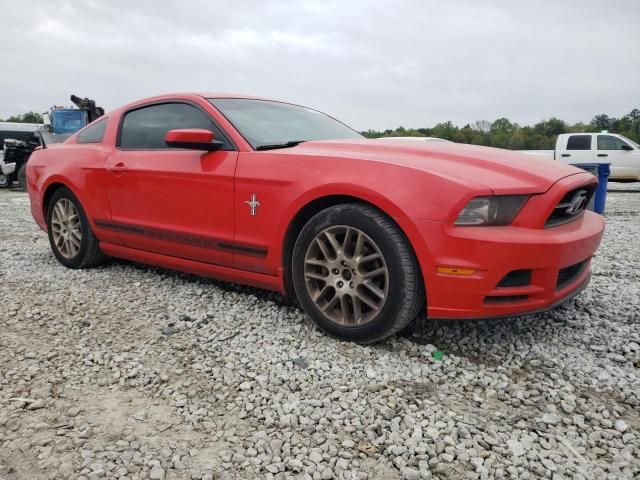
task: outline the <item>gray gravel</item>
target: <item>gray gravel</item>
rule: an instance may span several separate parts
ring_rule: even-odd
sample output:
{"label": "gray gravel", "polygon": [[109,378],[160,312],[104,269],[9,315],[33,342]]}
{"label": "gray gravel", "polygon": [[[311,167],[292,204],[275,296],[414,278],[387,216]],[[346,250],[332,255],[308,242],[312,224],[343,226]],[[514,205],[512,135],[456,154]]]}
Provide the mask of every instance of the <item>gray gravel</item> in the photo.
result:
{"label": "gray gravel", "polygon": [[[53,259],[46,237],[31,219],[25,194],[0,191],[0,479],[68,478],[73,479],[334,479],[521,478],[629,479],[640,476],[640,269],[640,187],[624,185],[609,193],[606,238],[595,260],[592,285],[574,301],[554,312],[517,319],[467,322],[422,322],[381,344],[363,347],[322,336],[286,299],[270,293],[123,262],[85,271],[66,270]],[[441,362],[432,358],[435,350],[445,352]]]}

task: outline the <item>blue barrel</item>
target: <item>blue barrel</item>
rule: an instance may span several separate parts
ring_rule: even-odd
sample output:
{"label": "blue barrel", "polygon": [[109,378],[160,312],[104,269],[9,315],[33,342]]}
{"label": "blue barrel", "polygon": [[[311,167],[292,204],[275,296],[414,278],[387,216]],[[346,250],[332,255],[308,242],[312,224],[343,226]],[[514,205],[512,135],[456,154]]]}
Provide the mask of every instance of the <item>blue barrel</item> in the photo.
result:
{"label": "blue barrel", "polygon": [[607,191],[608,179],[610,175],[610,163],[599,163],[598,166],[598,184],[595,195],[594,211],[600,214],[604,214],[606,199]]}
{"label": "blue barrel", "polygon": [[608,178],[610,174],[610,163],[574,163],[573,166],[580,168],[591,173],[598,178],[598,185],[595,194],[590,201],[587,209],[595,211],[596,213],[603,214],[605,209],[606,195],[607,192]]}

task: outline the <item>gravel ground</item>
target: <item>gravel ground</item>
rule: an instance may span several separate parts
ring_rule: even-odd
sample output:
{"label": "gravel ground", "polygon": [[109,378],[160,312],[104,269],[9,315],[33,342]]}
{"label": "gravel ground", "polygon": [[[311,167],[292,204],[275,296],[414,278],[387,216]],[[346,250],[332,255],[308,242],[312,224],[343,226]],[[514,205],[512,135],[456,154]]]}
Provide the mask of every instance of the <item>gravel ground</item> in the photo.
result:
{"label": "gravel ground", "polygon": [[[159,269],[115,261],[95,270],[66,270],[53,259],[46,237],[31,219],[26,194],[0,191],[0,479],[70,478],[171,479],[246,479],[593,478],[628,479],[640,477],[640,309],[639,290],[640,187],[620,185],[608,195],[608,231],[594,263],[593,283],[576,300],[551,313],[500,321],[420,322],[409,331],[374,346],[350,345],[322,335],[286,299],[268,292],[220,283]],[[445,352],[442,360],[433,359],[434,350]]]}

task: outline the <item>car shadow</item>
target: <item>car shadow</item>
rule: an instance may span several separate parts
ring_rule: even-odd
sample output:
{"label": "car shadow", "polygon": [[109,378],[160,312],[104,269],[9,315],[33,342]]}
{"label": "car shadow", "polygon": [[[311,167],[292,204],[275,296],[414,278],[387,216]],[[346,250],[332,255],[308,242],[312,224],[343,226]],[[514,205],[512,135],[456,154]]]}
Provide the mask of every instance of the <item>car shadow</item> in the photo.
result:
{"label": "car shadow", "polygon": [[[404,330],[391,338],[369,347],[394,350],[395,343],[399,340],[423,346],[429,344],[446,355],[454,355],[465,358],[473,363],[488,366],[499,365],[507,355],[524,342],[528,343],[547,342],[553,337],[552,331],[565,326],[571,330],[570,319],[581,306],[574,303],[580,300],[574,299],[550,312],[510,318],[475,320],[437,320],[425,318],[424,313]],[[100,269],[121,268],[125,270],[131,269],[157,277],[158,282],[174,279],[199,287],[214,287],[226,292],[251,295],[262,301],[269,301],[280,307],[287,308],[296,308],[302,312],[296,300],[276,292],[195,275],[159,267],[114,258],[110,258]],[[47,261],[55,261],[51,256]]]}
{"label": "car shadow", "polygon": [[288,296],[272,291],[244,285],[213,279],[208,277],[200,276],[160,267],[143,264],[115,258],[109,258],[107,265],[118,265],[127,268],[132,268],[139,271],[147,272],[169,278],[178,278],[182,281],[195,285],[206,287],[207,286],[215,287],[226,292],[240,293],[254,296],[260,300],[272,302],[279,306],[286,307],[297,306],[296,302]]}

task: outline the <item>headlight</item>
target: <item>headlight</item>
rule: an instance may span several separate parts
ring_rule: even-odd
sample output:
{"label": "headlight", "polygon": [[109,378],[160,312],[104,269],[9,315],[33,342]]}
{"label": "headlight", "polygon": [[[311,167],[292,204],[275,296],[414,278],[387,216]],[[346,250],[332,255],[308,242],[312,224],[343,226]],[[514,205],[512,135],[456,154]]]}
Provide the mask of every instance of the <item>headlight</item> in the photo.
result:
{"label": "headlight", "polygon": [[511,223],[528,198],[528,195],[505,195],[499,196],[476,197],[469,201],[459,214],[454,225],[465,226],[496,225],[507,225]]}

